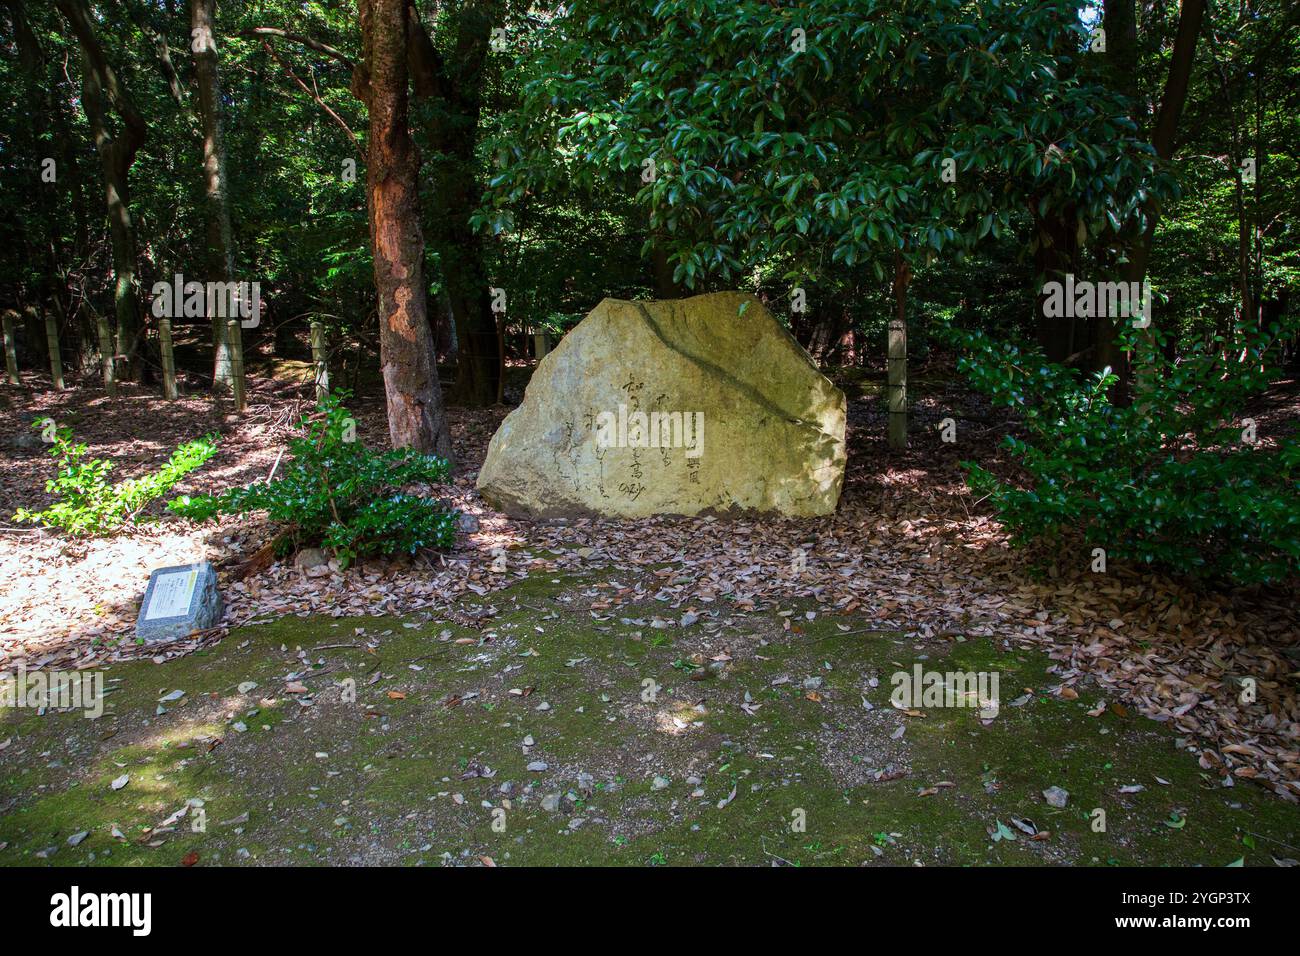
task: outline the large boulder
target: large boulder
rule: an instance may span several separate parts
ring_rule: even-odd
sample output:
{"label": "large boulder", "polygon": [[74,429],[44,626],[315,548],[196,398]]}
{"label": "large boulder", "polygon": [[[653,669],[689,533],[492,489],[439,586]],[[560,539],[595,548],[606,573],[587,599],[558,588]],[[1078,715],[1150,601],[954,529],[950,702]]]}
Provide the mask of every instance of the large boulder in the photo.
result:
{"label": "large boulder", "polygon": [[734,510],[774,511],[793,516],[825,515],[836,509],[845,463],[846,399],[756,297],[728,292],[667,301],[603,300],[536,368],[521,405],[508,415],[492,439],[477,484],[486,501],[510,514],[546,517],[598,514],[631,517],[664,514],[722,513]]}

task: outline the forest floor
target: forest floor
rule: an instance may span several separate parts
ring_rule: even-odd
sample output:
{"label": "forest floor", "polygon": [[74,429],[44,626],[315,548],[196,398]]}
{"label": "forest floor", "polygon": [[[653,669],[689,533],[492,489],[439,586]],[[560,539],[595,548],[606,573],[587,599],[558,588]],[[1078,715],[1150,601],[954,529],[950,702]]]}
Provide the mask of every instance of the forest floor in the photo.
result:
{"label": "forest floor", "polygon": [[[238,582],[223,580],[228,628],[164,650],[136,647],[129,636],[149,569],[203,556],[228,573],[266,540],[267,528],[252,518],[199,528],[171,518],[104,541],[70,543],[45,531],[8,528],[0,537],[0,666],[103,668],[111,692],[102,718],[11,709],[0,717],[0,863],[367,862],[1127,863],[1271,864],[1300,858],[1300,782],[1295,675],[1300,653],[1300,610],[1288,589],[1212,590],[1118,567],[1093,575],[1087,550],[1067,540],[1036,554],[1017,550],[961,483],[960,459],[998,464],[1003,421],[938,368],[921,370],[912,449],[898,454],[883,446],[884,414],[870,382],[845,381],[850,403],[849,468],[839,511],[828,519],[521,522],[491,511],[472,489],[487,441],[507,409],[452,413],[458,463],[451,483],[429,489],[475,519],[451,553],[340,569],[275,564]],[[127,476],[157,465],[181,440],[220,431],[220,454],[178,491],[208,490],[265,477],[307,402],[297,384],[254,378],[250,410],[237,420],[200,397],[169,403],[130,389],[113,402],[94,389],[3,391],[0,509],[41,506],[50,463],[41,446],[20,440],[32,418],[51,414]],[[891,707],[891,675],[920,663],[924,670],[999,673],[1001,711],[988,721],[967,707]],[[1261,435],[1297,420],[1292,382],[1256,413]],[[385,440],[382,402],[355,404],[362,440]],[[950,414],[959,422],[957,445],[941,444],[933,425]],[[1239,679],[1256,677],[1260,699],[1242,703]],[[1064,809],[1044,802],[1051,786],[1070,792]]]}

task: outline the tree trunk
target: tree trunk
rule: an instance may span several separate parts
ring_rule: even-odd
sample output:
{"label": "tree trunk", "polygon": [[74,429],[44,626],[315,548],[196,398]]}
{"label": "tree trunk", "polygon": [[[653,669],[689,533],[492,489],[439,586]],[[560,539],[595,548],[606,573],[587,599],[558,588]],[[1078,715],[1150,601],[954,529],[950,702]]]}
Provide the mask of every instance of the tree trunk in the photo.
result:
{"label": "tree trunk", "polygon": [[[1055,281],[1064,283],[1066,274],[1076,272],[1079,259],[1078,252],[1076,211],[1071,203],[1043,219],[1036,219],[1038,245],[1035,250],[1036,271],[1045,283]],[[1036,340],[1050,361],[1062,363],[1076,352],[1076,319],[1066,316],[1050,317],[1046,315],[1045,303],[1048,296],[1040,289],[1036,299]]]}
{"label": "tree trunk", "polygon": [[432,153],[429,163],[433,197],[428,221],[430,245],[437,254],[456,333],[457,377],[451,392],[451,401],[475,407],[493,404],[498,399],[502,357],[497,318],[491,310],[491,300],[481,238],[469,225],[482,194],[475,173],[485,63],[493,26],[499,24],[490,2],[464,4],[457,18],[458,31],[448,60],[442,59],[422,24],[414,16],[410,25],[410,66],[415,96],[431,100],[424,112]]}
{"label": "tree trunk", "polygon": [[[235,260],[227,182],[224,124],[216,38],[215,15],[216,0],[190,0],[191,31],[203,140],[203,168],[207,236],[209,281],[230,282],[234,280]],[[210,316],[214,344],[213,387],[215,392],[228,393],[233,386],[231,347],[224,317]]]}
{"label": "tree trunk", "polygon": [[[1107,44],[1106,60],[1109,85],[1127,95],[1136,112],[1146,113],[1140,97],[1138,81],[1137,17],[1136,0],[1105,0],[1102,25],[1105,31]],[[1134,115],[1133,120],[1141,125],[1145,115]]]}
{"label": "tree trunk", "polygon": [[359,0],[359,11],[367,78],[366,95],[369,117],[367,192],[379,315],[381,365],[387,400],[390,434],[394,447],[409,447],[451,458],[451,442],[436,365],[423,270],[424,244],[421,226],[418,184],[419,158],[409,131],[407,41],[409,14],[405,0]]}
{"label": "tree trunk", "polygon": [[[1183,0],[1168,73],[1151,140],[1157,156],[1166,162],[1173,156],[1176,133],[1188,92],[1197,43],[1205,10],[1205,0]],[[1146,208],[1146,226],[1129,251],[1129,260],[1123,278],[1130,283],[1142,283],[1145,279],[1159,213],[1151,203]],[[1134,375],[1136,390],[1146,390],[1153,386],[1150,370],[1139,370]],[[1153,314],[1150,326],[1143,332],[1144,336],[1153,337],[1157,326]]]}
{"label": "tree trunk", "polygon": [[1251,271],[1252,264],[1251,253],[1252,240],[1250,220],[1246,209],[1245,194],[1245,184],[1239,169],[1235,177],[1234,202],[1238,228],[1238,247],[1237,264],[1240,293],[1240,325],[1250,328],[1256,316],[1256,309],[1252,294]]}
{"label": "tree trunk", "polygon": [[434,322],[434,331],[437,354],[439,361],[455,365],[458,360],[458,353],[456,337],[455,318],[451,308],[449,299],[444,288],[440,293],[433,307],[436,318]]}
{"label": "tree trunk", "polygon": [[[130,199],[128,175],[136,153],[147,137],[147,126],[131,102],[113,67],[107,60],[96,35],[86,0],[56,0],[56,4],[79,41],[84,65],[82,102],[102,164],[110,232],[115,279],[114,303],[117,326],[117,348],[125,376],[135,381],[142,380],[144,367],[140,353],[143,342],[142,316],[136,282],[136,241],[129,207]],[[105,102],[111,105],[121,124],[115,136],[109,129]]]}
{"label": "tree trunk", "polygon": [[[1169,160],[1173,156],[1176,133],[1188,92],[1197,43],[1205,10],[1205,0],[1183,0],[1168,73],[1151,141],[1156,153],[1161,160]],[[1152,243],[1159,214],[1153,207],[1147,207],[1147,227],[1130,250],[1125,279],[1130,282],[1141,281],[1145,278]]]}
{"label": "tree trunk", "polygon": [[[41,45],[29,23],[21,0],[5,0],[24,77],[32,132],[39,149],[46,141],[60,148],[39,153],[41,162],[58,154],[57,184],[72,176],[73,166],[68,163],[67,144],[61,130],[62,106],[57,100],[55,90],[47,74],[47,61]],[[59,296],[63,263],[67,260],[63,253],[56,190],[64,187],[56,185],[53,189],[43,184],[36,194],[37,219],[45,225],[44,235],[32,237],[43,249],[45,259],[44,296],[46,309]]]}
{"label": "tree trunk", "polygon": [[651,249],[651,276],[657,299],[677,299],[687,297],[690,293],[683,284],[674,281],[674,268],[666,252],[659,241],[655,241]]}
{"label": "tree trunk", "polygon": [[[1133,120],[1141,127],[1146,119],[1146,108],[1141,96],[1138,82],[1137,13],[1136,0],[1105,0],[1103,22],[1107,42],[1106,63],[1108,67],[1106,74],[1109,84],[1128,98],[1133,108]],[[1118,381],[1112,392],[1112,398],[1121,405],[1129,400],[1131,389],[1131,366],[1128,353],[1120,347],[1118,337],[1122,326],[1111,316],[1096,316],[1090,323],[1094,359],[1086,366],[1097,372],[1109,368],[1117,375]],[[1102,267],[1115,268],[1114,258],[1104,252],[1100,255]],[[1109,233],[1110,244],[1106,248],[1124,244],[1120,236]]]}

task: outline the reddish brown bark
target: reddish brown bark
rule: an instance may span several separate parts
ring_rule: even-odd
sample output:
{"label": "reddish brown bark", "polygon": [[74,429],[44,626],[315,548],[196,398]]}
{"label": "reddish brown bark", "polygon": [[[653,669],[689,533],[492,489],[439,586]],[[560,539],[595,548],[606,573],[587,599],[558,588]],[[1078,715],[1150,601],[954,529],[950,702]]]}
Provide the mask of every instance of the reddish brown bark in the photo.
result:
{"label": "reddish brown bark", "polygon": [[451,458],[451,444],[436,364],[423,271],[424,241],[421,227],[418,184],[419,156],[410,135],[407,54],[408,9],[404,0],[360,0],[359,7],[367,81],[364,87],[370,116],[367,191],[379,317],[382,373],[386,392],[390,433],[394,447],[409,447]]}

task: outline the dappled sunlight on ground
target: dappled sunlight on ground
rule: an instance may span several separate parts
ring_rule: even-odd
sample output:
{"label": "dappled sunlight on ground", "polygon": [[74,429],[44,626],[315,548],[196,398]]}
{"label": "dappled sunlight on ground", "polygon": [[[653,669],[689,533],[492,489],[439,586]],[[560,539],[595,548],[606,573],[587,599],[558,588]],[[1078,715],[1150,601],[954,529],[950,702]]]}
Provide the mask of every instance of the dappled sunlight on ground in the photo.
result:
{"label": "dappled sunlight on ground", "polygon": [[[1204,785],[1194,747],[1175,731],[1126,711],[1112,695],[1056,663],[1030,640],[885,633],[867,612],[832,613],[809,597],[757,612],[719,602],[668,620],[653,570],[618,571],[590,564],[556,576],[535,576],[489,595],[484,618],[464,624],[438,618],[292,618],[234,631],[226,641],[160,667],[143,660],[113,665],[113,707],[102,719],[0,712],[0,865],[573,864],[1027,865],[1282,864],[1300,840],[1300,811],[1247,782],[1233,790]],[[892,672],[1000,673],[1002,708],[992,720],[967,707],[922,700],[904,711],[891,704]],[[1067,808],[1048,806],[1042,792],[1052,786],[1068,793]],[[1107,807],[1107,831],[1094,831],[1087,809]],[[639,598],[614,607],[608,602],[630,588]],[[300,678],[309,692],[287,693]]]}
{"label": "dappled sunlight on ground", "polygon": [[655,725],[660,732],[675,736],[683,735],[693,728],[702,727],[704,718],[709,711],[701,705],[692,705],[684,701],[679,701],[666,708],[659,710],[655,716]]}
{"label": "dappled sunlight on ground", "polygon": [[[1259,775],[1290,795],[1300,794],[1299,708],[1288,675],[1300,654],[1300,611],[1284,588],[1207,592],[1162,577],[1117,567],[1106,574],[1091,574],[1087,549],[1065,539],[1030,551],[1018,551],[962,482],[961,460],[978,459],[995,470],[1006,466],[997,447],[1006,424],[947,379],[924,394],[927,422],[919,414],[910,448],[901,452],[885,447],[883,403],[874,395],[850,402],[845,488],[836,513],[821,519],[661,517],[632,521],[578,519],[535,522],[511,519],[488,508],[474,490],[476,468],[506,409],[451,410],[457,461],[449,483],[423,490],[473,518],[451,552],[304,572],[285,560],[236,581],[232,574],[268,537],[261,519],[229,520],[197,529],[175,519],[95,544],[67,543],[42,530],[0,535],[0,597],[12,608],[0,646],[0,663],[88,663],[98,659],[184,653],[217,640],[219,634],[162,649],[113,642],[114,635],[129,636],[149,568],[200,554],[220,567],[229,625],[306,615],[353,616],[412,613],[467,625],[483,620],[471,602],[492,600],[503,588],[539,578],[599,570],[612,577],[589,601],[592,615],[613,614],[631,602],[655,600],[666,620],[723,607],[745,612],[781,607],[791,600],[812,600],[821,613],[868,614],[876,627],[930,638],[951,635],[1033,641],[1050,650],[1068,679],[1095,678],[1143,712],[1209,744],[1200,758],[1204,770],[1224,780]],[[215,466],[192,476],[183,491],[265,478],[303,401],[280,407],[269,396],[224,438]],[[35,454],[6,461],[10,504],[37,505]],[[359,436],[376,445],[387,439],[382,402],[356,402]],[[175,419],[161,416],[136,422],[164,454],[177,436]],[[1260,677],[1260,699],[1246,706],[1236,697],[1236,674]],[[930,420],[951,416],[957,421],[957,443],[944,443]],[[101,425],[89,430],[105,451],[109,444]],[[75,412],[77,399],[61,398]]]}

